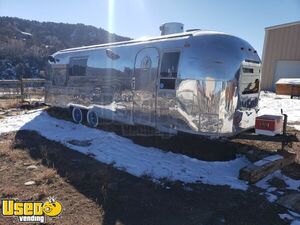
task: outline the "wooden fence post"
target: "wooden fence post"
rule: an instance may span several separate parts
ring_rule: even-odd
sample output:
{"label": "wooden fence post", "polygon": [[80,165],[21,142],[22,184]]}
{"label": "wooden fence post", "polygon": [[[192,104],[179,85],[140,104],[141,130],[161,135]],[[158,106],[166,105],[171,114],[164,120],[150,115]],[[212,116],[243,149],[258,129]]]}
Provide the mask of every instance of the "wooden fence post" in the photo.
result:
{"label": "wooden fence post", "polygon": [[20,75],[20,83],[21,97],[21,101],[24,102],[24,88],[23,75]]}

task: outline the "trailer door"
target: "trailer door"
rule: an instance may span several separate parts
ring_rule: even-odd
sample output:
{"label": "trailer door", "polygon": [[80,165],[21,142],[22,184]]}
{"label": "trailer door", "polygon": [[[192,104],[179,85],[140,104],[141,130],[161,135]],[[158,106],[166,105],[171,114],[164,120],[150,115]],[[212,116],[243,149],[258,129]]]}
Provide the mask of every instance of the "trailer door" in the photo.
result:
{"label": "trailer door", "polygon": [[157,81],[159,61],[159,51],[155,48],[150,47],[142,49],[138,52],[135,59],[135,63],[134,74],[132,83],[133,95],[133,119],[134,123],[152,126],[155,126],[156,117],[156,97]]}

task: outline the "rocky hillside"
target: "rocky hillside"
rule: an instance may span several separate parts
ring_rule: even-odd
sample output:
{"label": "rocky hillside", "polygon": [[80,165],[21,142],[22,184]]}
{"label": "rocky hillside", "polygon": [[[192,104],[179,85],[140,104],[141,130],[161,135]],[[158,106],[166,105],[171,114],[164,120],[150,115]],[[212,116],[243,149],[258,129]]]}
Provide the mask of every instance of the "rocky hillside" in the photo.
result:
{"label": "rocky hillside", "polygon": [[6,17],[0,17],[0,79],[18,79],[18,74],[16,71],[16,65],[22,62],[25,66],[24,73],[24,77],[39,77],[45,69],[47,60],[47,56],[61,49],[80,46],[106,43],[109,41],[117,42],[118,41],[130,40],[128,38],[112,34],[103,29],[85,25],[83,24],[68,24],[64,23],[42,22],[26,20],[18,18]]}

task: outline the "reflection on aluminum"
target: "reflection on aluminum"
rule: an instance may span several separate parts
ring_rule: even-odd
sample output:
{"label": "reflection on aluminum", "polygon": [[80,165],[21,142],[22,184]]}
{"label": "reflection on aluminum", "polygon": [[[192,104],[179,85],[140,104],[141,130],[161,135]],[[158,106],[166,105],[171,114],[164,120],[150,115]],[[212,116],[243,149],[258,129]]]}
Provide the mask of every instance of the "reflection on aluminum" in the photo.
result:
{"label": "reflection on aluminum", "polygon": [[[258,110],[260,71],[260,59],[254,50],[248,51],[253,48],[245,41],[236,37],[222,33],[201,31],[194,31],[189,33],[174,35],[168,38],[141,41],[118,44],[66,50],[55,53],[53,56],[60,61],[51,64],[49,75],[49,82],[46,93],[46,103],[61,107],[68,107],[74,105],[84,108],[96,110],[99,117],[114,120],[128,124],[140,124],[154,127],[162,131],[172,132],[177,131],[214,136],[225,136],[232,135],[254,126],[254,120]],[[163,53],[170,51],[180,51],[180,57],[175,89],[159,89],[160,75],[159,71]],[[68,68],[71,57],[88,57],[86,76],[68,76]],[[253,68],[253,70],[243,69],[244,67]],[[250,71],[254,73],[247,74]]]}

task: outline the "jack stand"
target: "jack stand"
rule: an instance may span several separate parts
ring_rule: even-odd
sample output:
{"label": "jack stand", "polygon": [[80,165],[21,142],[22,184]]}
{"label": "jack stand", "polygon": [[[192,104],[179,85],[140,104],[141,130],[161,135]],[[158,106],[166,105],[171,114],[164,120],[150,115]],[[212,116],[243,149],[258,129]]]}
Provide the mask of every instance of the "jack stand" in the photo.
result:
{"label": "jack stand", "polygon": [[284,138],[282,141],[281,150],[283,153],[285,150],[285,148],[288,144],[289,146],[289,140],[288,142],[287,138],[288,140],[286,131],[287,129],[287,121],[288,117],[286,113],[285,115],[283,112],[283,109],[281,109],[281,113],[284,117],[283,126],[283,134],[282,134]]}

